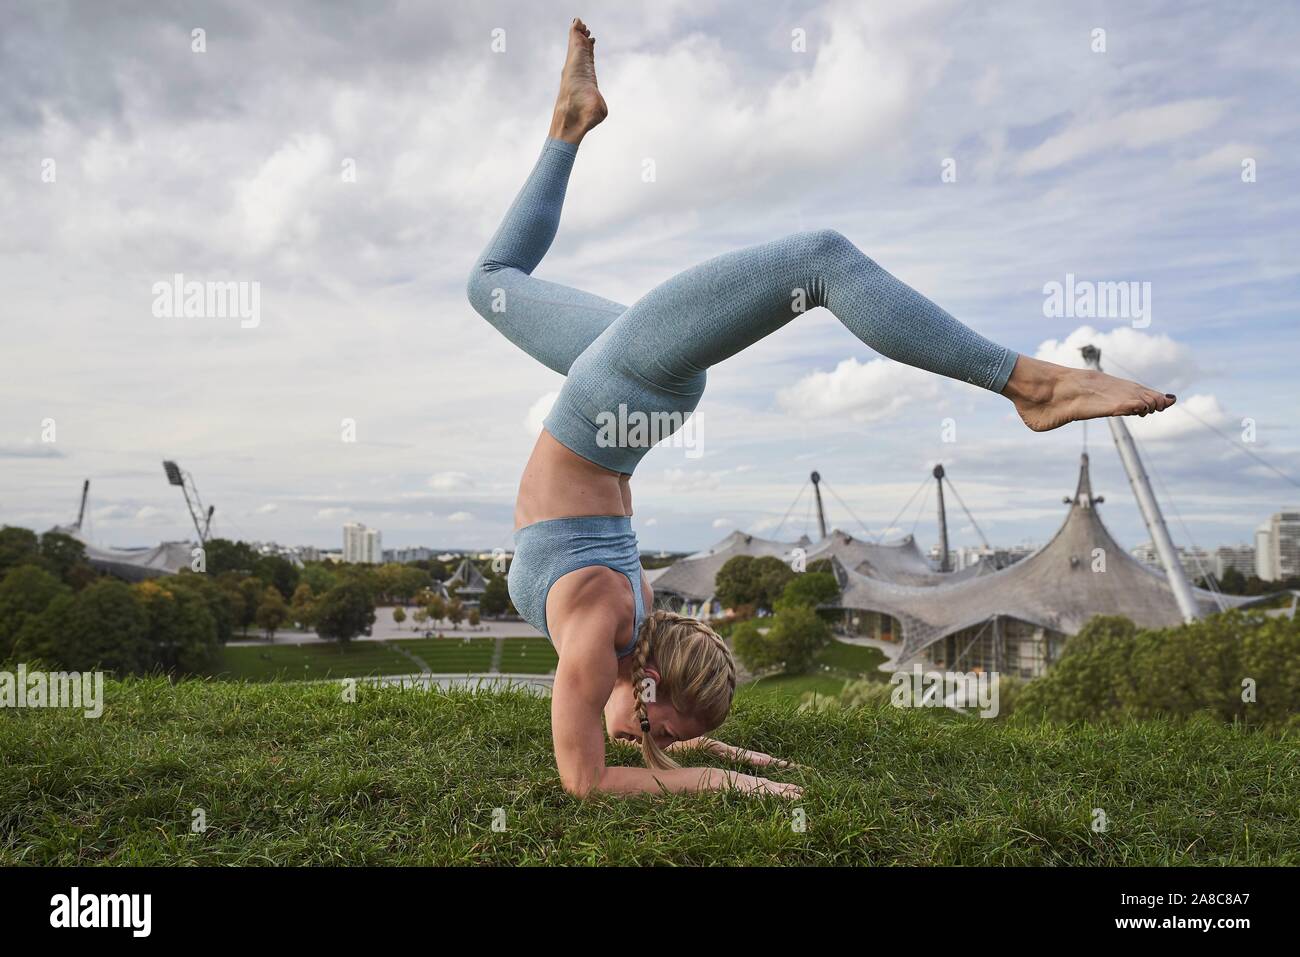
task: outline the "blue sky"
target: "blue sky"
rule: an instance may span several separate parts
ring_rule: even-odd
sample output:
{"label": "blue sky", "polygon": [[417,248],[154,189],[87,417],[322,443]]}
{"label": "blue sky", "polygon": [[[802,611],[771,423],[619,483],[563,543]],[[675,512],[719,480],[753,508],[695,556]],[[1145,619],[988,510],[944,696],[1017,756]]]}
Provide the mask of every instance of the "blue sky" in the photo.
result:
{"label": "blue sky", "polygon": [[[0,283],[0,522],[42,529],[72,519],[82,478],[91,478],[90,530],[101,542],[126,545],[187,536],[188,517],[158,463],[169,456],[194,473],[221,535],[337,547],[345,520],[380,527],[386,543],[491,548],[509,543],[514,490],[547,401],[562,381],[498,336],[464,301],[464,276],[531,166],[546,130],[571,6],[547,3],[371,4],[353,9],[248,3],[121,7],[57,4],[5,9],[0,27]],[[1129,371],[1239,442],[1249,420],[1257,455],[1300,478],[1296,377],[1300,24],[1289,4],[588,3],[610,118],[581,147],[558,240],[536,274],[630,303],[667,276],[713,254],[801,229],[831,227],[980,332],[1024,353],[1072,363],[1084,341],[1100,344],[1108,371]],[[713,370],[701,410],[701,456],[666,447],[647,455],[633,483],[636,527],[645,548],[701,548],[737,528],[771,535],[814,467],[874,534],[915,531],[924,546],[935,540],[933,503],[885,528],[938,460],[995,543],[1042,542],[1056,529],[1075,480],[1084,427],[1030,434],[1002,398],[881,360],[819,309]],[[1273,511],[1300,503],[1300,491],[1177,408],[1155,419],[1129,420],[1155,476],[1177,542],[1207,546],[1242,541]],[[260,283],[261,323],[154,316],[152,286],[178,272],[194,279]],[[1069,274],[1086,281],[1151,283],[1151,321],[1044,316],[1044,286]],[[1104,423],[1086,430],[1106,521],[1125,546],[1146,538]],[[863,531],[831,495],[831,523]],[[963,515],[952,527],[957,545],[979,541]],[[356,443],[340,441],[342,419],[356,421]],[[806,530],[802,504],[781,532]]]}

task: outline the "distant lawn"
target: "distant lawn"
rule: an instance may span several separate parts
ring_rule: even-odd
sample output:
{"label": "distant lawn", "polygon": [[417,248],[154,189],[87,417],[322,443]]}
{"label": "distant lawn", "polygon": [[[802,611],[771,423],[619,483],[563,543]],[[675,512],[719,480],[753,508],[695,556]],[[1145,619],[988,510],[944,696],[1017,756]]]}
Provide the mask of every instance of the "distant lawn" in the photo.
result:
{"label": "distant lawn", "polygon": [[[434,673],[462,673],[487,672],[490,667],[496,641],[492,638],[474,637],[454,637],[454,634],[441,638],[405,639],[391,643],[408,651],[426,662]],[[417,670],[407,661],[406,671]]]}
{"label": "distant lawn", "polygon": [[844,687],[847,678],[819,674],[808,675],[781,675],[760,678],[739,687],[737,693],[738,697],[747,696],[792,699],[796,704],[805,692],[815,692],[819,694],[831,696],[837,695]]}
{"label": "distant lawn", "polygon": [[[151,680],[106,681],[104,716],[92,720],[66,709],[0,710],[0,865],[380,865],[390,864],[849,865],[1300,865],[1294,811],[1300,804],[1300,768],[1293,739],[1245,731],[1213,721],[1135,723],[1111,728],[1050,726],[946,717],[885,706],[797,715],[789,701],[742,693],[719,738],[800,761],[810,769],[772,772],[805,787],[799,802],[725,794],[578,801],[563,793],[552,763],[548,701],[525,693],[420,692],[362,686],[350,704],[332,683],[304,685]],[[636,764],[636,755],[610,746],[608,761]],[[197,808],[204,809],[207,831],[190,832]],[[1093,831],[1094,809],[1105,811],[1106,829]],[[806,815],[806,831],[792,828],[796,808]],[[504,814],[505,831],[492,830],[494,812]]]}
{"label": "distant lawn", "polygon": [[257,681],[309,680],[389,674],[403,674],[418,671],[410,660],[376,641],[354,641],[343,647],[334,642],[321,642],[259,646],[251,645],[227,646],[222,650],[223,662],[213,675],[219,679]]}
{"label": "distant lawn", "polygon": [[884,653],[875,647],[855,645],[837,640],[833,641],[817,655],[815,660],[818,667],[855,677],[884,681],[888,680],[888,674],[879,670],[879,665],[886,660]]}
{"label": "distant lawn", "polygon": [[558,663],[558,657],[549,640],[543,637],[509,639],[505,640],[500,667],[500,672],[510,674],[548,674],[555,670]]}

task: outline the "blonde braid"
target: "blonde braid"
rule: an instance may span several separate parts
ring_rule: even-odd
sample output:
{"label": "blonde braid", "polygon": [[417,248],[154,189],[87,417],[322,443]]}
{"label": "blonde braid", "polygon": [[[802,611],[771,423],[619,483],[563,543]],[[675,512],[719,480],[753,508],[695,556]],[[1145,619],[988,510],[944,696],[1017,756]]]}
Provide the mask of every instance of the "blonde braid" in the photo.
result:
{"label": "blonde braid", "polygon": [[662,681],[652,690],[656,700],[660,691],[667,693],[673,705],[680,713],[697,717],[711,730],[724,721],[733,700],[737,681],[736,663],[730,649],[720,635],[699,620],[660,609],[652,613],[644,622],[634,651],[631,673],[634,697],[634,719],[642,731],[642,749],[646,766],[668,770],[679,766],[657,743],[650,732],[645,686],[647,665],[654,659]]}

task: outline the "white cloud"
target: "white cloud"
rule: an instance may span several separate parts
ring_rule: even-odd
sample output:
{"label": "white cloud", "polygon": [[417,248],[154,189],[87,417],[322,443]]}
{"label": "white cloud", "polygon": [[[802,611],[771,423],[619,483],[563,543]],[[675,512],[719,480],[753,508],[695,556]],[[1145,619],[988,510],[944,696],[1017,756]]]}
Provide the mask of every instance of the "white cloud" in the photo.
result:
{"label": "white cloud", "polygon": [[664,481],[672,492],[679,494],[714,490],[718,488],[721,483],[721,477],[725,472],[708,472],[700,470],[689,471],[679,468],[664,469],[663,476]]}
{"label": "white cloud", "polygon": [[1016,165],[1018,171],[1024,174],[1043,172],[1092,154],[1120,149],[1138,150],[1184,137],[1212,125],[1221,118],[1229,105],[1225,99],[1195,99],[1124,111],[1113,115],[1088,118],[1076,122],[1023,155]]}
{"label": "white cloud", "polygon": [[716,529],[720,529],[732,526],[734,523],[730,519],[724,518],[717,518],[712,523],[712,527]]}
{"label": "white cloud", "polygon": [[1135,438],[1143,442],[1163,442],[1191,438],[1197,441],[1214,442],[1216,453],[1220,447],[1202,422],[1225,431],[1240,427],[1240,419],[1234,420],[1221,407],[1216,396],[1209,394],[1194,394],[1179,398],[1175,405],[1160,413],[1144,416],[1128,416],[1123,418]]}
{"label": "white cloud", "polygon": [[277,512],[279,507],[274,503],[267,503],[260,506],[256,509],[256,514],[273,514]]}
{"label": "white cloud", "polygon": [[776,400],[782,409],[805,420],[846,415],[856,422],[873,422],[890,418],[915,399],[934,400],[939,394],[938,378],[932,374],[883,358],[863,362],[851,357],[840,362],[832,372],[814,372],[778,392]]}
{"label": "white cloud", "polygon": [[467,488],[473,484],[471,478],[467,473],[456,471],[445,471],[437,473],[430,477],[428,483],[431,488],[440,491],[449,491]]}
{"label": "white cloud", "polygon": [[447,516],[447,521],[454,523],[463,523],[473,521],[474,517],[469,511],[457,511]]}
{"label": "white cloud", "polygon": [[1159,391],[1176,393],[1180,389],[1202,376],[1190,348],[1161,333],[1154,334],[1122,325],[1106,333],[1086,325],[1077,328],[1062,340],[1049,339],[1042,342],[1034,354],[1035,358],[1074,368],[1086,368],[1080,350],[1086,344],[1096,345],[1101,351],[1101,368],[1112,375],[1135,379],[1144,385]]}
{"label": "white cloud", "polygon": [[346,517],[352,513],[351,507],[329,507],[318,510],[315,517],[319,520],[331,520]]}
{"label": "white cloud", "polygon": [[546,393],[537,399],[529,408],[524,421],[524,428],[529,435],[535,437],[539,435],[543,429],[545,419],[558,397],[558,391],[552,391]]}

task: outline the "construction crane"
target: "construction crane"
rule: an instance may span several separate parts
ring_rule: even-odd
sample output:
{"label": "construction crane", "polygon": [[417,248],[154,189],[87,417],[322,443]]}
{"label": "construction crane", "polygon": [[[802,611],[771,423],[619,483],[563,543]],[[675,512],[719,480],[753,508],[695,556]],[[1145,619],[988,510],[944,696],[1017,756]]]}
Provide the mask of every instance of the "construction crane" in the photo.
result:
{"label": "construction crane", "polygon": [[180,487],[182,491],[201,544],[206,543],[215,507],[208,507],[205,513],[198,491],[191,474],[182,470],[175,461],[166,460],[162,463],[169,484]]}

